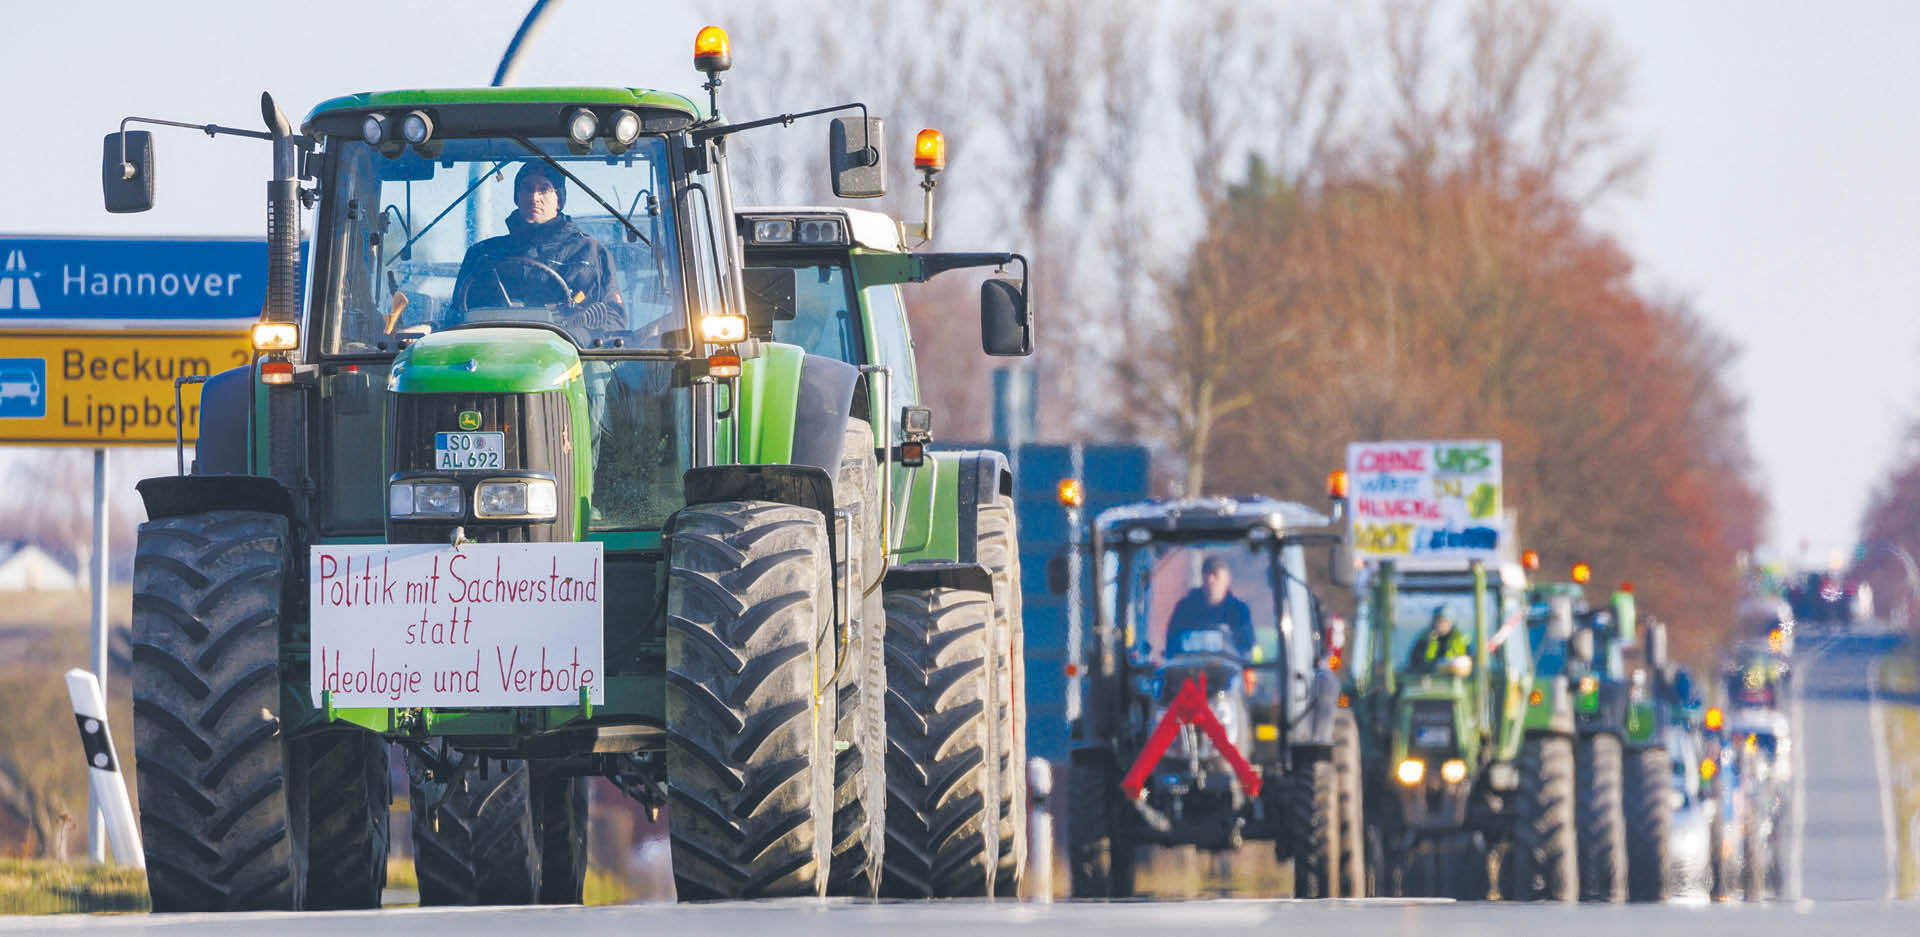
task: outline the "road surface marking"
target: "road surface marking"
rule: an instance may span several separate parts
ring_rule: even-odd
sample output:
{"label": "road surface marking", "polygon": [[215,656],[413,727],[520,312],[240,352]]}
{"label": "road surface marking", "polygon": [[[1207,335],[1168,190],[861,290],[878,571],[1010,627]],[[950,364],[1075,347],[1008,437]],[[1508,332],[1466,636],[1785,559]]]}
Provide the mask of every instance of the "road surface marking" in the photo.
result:
{"label": "road surface marking", "polygon": [[1883,841],[1888,879],[1885,898],[1895,899],[1898,885],[1898,873],[1894,826],[1894,814],[1888,754],[1886,748],[1885,725],[1879,693],[1879,656],[1867,661],[1867,683],[1869,694],[1869,722],[1873,738],[1876,770],[1880,791]]}

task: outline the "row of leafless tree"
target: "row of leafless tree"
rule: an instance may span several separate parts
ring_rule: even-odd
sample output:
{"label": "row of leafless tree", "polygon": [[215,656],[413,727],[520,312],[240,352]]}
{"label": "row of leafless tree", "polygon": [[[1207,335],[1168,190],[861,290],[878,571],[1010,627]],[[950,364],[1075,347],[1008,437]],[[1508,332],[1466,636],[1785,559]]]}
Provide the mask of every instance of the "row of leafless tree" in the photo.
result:
{"label": "row of leafless tree", "polygon": [[[1036,259],[1044,431],[1057,437],[1119,435],[1151,444],[1172,491],[1254,489],[1309,499],[1351,439],[1464,435],[1505,441],[1510,495],[1527,542],[1557,564],[1585,558],[1607,577],[1637,581],[1651,610],[1675,621],[1677,646],[1701,651],[1732,617],[1736,553],[1756,540],[1765,508],[1753,482],[1740,399],[1725,380],[1733,348],[1680,302],[1655,300],[1634,283],[1632,258],[1593,227],[1592,214],[1634,184],[1644,152],[1625,126],[1629,68],[1600,25],[1550,0],[1293,4],[1138,0],[901,4],[802,2],[747,4],[735,45],[764,44],[783,68],[738,70],[736,105],[756,111],[793,110],[823,99],[860,98],[891,117],[894,153],[924,124],[948,130],[953,168],[943,183],[943,247],[1015,246]],[[988,364],[975,354],[922,355],[923,383],[952,439],[986,436]],[[964,284],[926,286],[914,313],[918,345],[960,351],[974,341]],[[746,190],[765,201],[824,198],[818,166],[765,158]],[[899,182],[886,208],[915,218],[914,189]],[[807,150],[775,143],[758,152]]]}

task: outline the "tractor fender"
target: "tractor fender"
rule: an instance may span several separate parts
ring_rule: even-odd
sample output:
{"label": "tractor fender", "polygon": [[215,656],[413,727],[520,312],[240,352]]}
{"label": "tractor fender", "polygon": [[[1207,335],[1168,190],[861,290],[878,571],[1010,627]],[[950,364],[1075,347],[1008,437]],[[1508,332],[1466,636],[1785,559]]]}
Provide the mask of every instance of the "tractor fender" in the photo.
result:
{"label": "tractor fender", "polygon": [[887,590],[910,589],[946,588],[978,592],[992,596],[992,574],[987,568],[976,563],[920,561],[911,564],[890,567],[884,575],[883,588]]}
{"label": "tractor fender", "polygon": [[1533,682],[1532,691],[1540,694],[1540,701],[1536,703],[1530,702],[1525,716],[1524,725],[1526,734],[1544,733],[1571,736],[1575,730],[1573,690],[1564,676],[1544,677],[1536,675]]}
{"label": "tractor fender", "polygon": [[745,464],[708,466],[689,469],[682,478],[688,505],[744,501],[768,501],[818,510],[826,517],[832,517],[834,509],[832,477],[825,469],[811,465],[785,464]]}
{"label": "tractor fender", "polygon": [[1308,746],[1330,750],[1334,742],[1335,715],[1338,709],[1339,681],[1329,669],[1322,667],[1314,671],[1309,688],[1309,706],[1289,741],[1293,747]]}
{"label": "tractor fender", "polygon": [[198,439],[195,443],[194,474],[221,475],[246,475],[250,469],[250,453],[247,446],[249,413],[253,403],[252,397],[251,366],[244,365],[217,373],[203,384],[201,392]]}
{"label": "tractor fender", "polygon": [[276,514],[288,518],[291,529],[297,529],[299,523],[292,495],[278,479],[267,476],[240,474],[198,474],[145,478],[135,485],[143,500],[149,519],[183,516],[217,510],[242,510]]}
{"label": "tractor fender", "polygon": [[830,474],[837,473],[842,458],[848,417],[855,414],[859,369],[839,360],[808,354],[798,346],[769,342],[760,344],[760,355],[744,360],[731,415],[720,428],[720,462],[760,465],[790,464],[816,467]]}
{"label": "tractor fender", "polygon": [[1005,455],[994,450],[955,450],[929,453],[929,467],[915,472],[906,510],[908,523],[901,553],[902,561],[939,560],[965,563],[977,563],[979,509],[999,496],[1012,494],[1013,476]]}

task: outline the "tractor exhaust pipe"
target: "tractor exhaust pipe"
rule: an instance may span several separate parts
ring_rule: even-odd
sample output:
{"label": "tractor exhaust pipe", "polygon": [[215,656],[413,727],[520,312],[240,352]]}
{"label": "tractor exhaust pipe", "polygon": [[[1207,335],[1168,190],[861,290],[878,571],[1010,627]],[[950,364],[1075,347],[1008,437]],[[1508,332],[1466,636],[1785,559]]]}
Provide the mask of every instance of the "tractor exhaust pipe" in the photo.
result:
{"label": "tractor exhaust pipe", "polygon": [[268,185],[268,273],[266,297],[262,319],[271,322],[294,322],[296,317],[298,299],[299,227],[298,157],[296,143],[287,118],[268,93],[263,92],[261,98],[262,115],[270,133],[273,150],[273,176]]}

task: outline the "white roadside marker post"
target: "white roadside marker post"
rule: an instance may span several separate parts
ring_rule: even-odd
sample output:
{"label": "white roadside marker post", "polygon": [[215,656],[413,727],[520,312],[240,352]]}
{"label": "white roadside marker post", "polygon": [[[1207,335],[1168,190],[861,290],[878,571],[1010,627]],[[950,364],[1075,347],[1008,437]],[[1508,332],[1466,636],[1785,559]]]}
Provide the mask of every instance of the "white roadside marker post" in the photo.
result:
{"label": "white roadside marker post", "polygon": [[1034,757],[1029,760],[1028,769],[1029,773],[1028,786],[1031,801],[1029,817],[1027,886],[1030,900],[1037,903],[1051,903],[1053,899],[1053,854],[1054,840],[1051,817],[1048,806],[1051,789],[1051,776],[1050,763],[1042,758]]}
{"label": "white roadside marker post", "polygon": [[146,868],[138,828],[107,724],[105,704],[99,683],[93,673],[75,667],[67,672],[66,679],[79,730],[90,780],[90,791],[104,818],[106,837],[118,862],[138,868]]}

